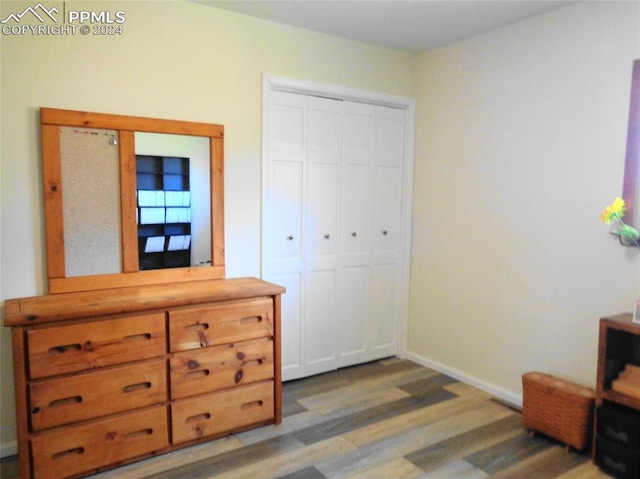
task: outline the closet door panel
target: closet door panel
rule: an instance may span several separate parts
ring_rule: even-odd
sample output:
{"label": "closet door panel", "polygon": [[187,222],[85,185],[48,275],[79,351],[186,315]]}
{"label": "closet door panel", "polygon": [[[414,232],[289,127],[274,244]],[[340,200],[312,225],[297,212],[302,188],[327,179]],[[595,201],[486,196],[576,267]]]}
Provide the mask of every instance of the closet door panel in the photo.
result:
{"label": "closet door panel", "polygon": [[268,153],[270,159],[267,175],[265,198],[266,202],[264,240],[268,261],[265,265],[267,274],[274,272],[285,272],[294,269],[301,272],[303,252],[303,241],[302,234],[304,194],[304,165],[307,147],[306,134],[307,98],[303,95],[279,92],[273,92],[269,130]]}
{"label": "closet door panel", "polygon": [[305,302],[305,328],[304,332],[305,338],[305,357],[308,374],[315,374],[335,369],[337,367],[336,360],[336,336],[338,332],[336,321],[336,270],[310,271],[307,275]]}
{"label": "closet door panel", "polygon": [[310,162],[340,164],[341,147],[342,102],[338,100],[314,97],[309,97],[308,102],[308,159]]}
{"label": "closet door panel", "polygon": [[337,226],[339,170],[338,165],[330,164],[312,163],[309,167],[309,174],[306,213],[307,267],[313,269],[336,268],[337,248]]}
{"label": "closet door panel", "polygon": [[374,142],[375,108],[373,105],[345,101],[343,107],[344,114],[343,119],[343,162],[347,164],[352,164],[371,165],[373,160]]}
{"label": "closet door panel", "polygon": [[375,114],[374,140],[375,164],[381,166],[386,166],[400,168],[402,167],[404,158],[404,137],[405,125],[404,121],[405,115],[404,111],[396,108],[377,106]]}
{"label": "closet door panel", "polygon": [[377,167],[374,173],[374,177],[372,245],[373,264],[395,263],[399,261],[402,203],[402,172],[399,168]]}
{"label": "closet door panel", "polygon": [[337,250],[337,225],[340,160],[342,135],[341,131],[342,101],[333,99],[309,97],[308,138],[308,171],[306,211],[306,228],[307,266],[310,270],[336,268]]}
{"label": "closet door panel", "polygon": [[293,267],[298,269],[302,267],[301,263],[303,251],[302,224],[303,178],[302,162],[282,161],[272,161],[270,172],[269,191],[270,210],[268,223],[269,227],[265,238],[270,255],[271,264],[269,269],[274,272],[287,270]]}
{"label": "closet door panel", "polygon": [[373,264],[397,263],[400,259],[400,242],[402,207],[402,195],[403,183],[402,168],[404,156],[404,147],[405,115],[404,111],[396,108],[376,106],[374,134],[374,157],[375,171],[374,176],[372,250],[373,256]]}
{"label": "closet door panel", "polygon": [[370,252],[372,176],[371,166],[373,161],[375,116],[375,106],[367,104],[344,101],[343,109],[343,138],[342,161],[341,206],[340,241],[339,249],[342,255],[342,265],[347,266],[368,264],[370,257]]}
{"label": "closet door panel", "polygon": [[269,279],[286,288],[286,293],[281,296],[281,346],[282,380],[288,380],[303,376],[301,369],[303,362],[302,355],[303,347],[302,334],[303,326],[302,321],[303,317],[302,292],[302,275],[298,273],[272,275]]}
{"label": "closet door panel", "polygon": [[269,147],[272,158],[282,159],[303,158],[305,154],[306,142],[305,133],[306,125],[307,97],[303,95],[281,92],[274,92],[272,97],[271,116],[269,127]]}
{"label": "closet door panel", "polygon": [[369,347],[373,358],[397,354],[397,332],[400,310],[400,269],[398,265],[392,264],[390,265],[381,265],[372,267],[369,301],[369,323],[367,327]]}
{"label": "closet door panel", "polygon": [[362,362],[362,355],[366,353],[367,347],[366,337],[367,331],[368,302],[369,290],[369,266],[355,266],[343,268],[340,273],[338,310],[339,318],[339,335],[337,341],[339,345],[341,361],[340,366],[345,366]]}
{"label": "closet door panel", "polygon": [[355,165],[344,165],[342,175],[340,241],[339,247],[342,255],[342,264],[346,266],[368,264],[370,256],[371,211],[371,168],[367,166]]}

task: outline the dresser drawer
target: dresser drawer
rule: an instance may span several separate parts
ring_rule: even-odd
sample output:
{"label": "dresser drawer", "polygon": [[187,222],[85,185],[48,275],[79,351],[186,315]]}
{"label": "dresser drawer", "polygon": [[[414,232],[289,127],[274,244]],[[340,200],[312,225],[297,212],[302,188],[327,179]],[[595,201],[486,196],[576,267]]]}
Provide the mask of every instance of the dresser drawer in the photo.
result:
{"label": "dresser drawer", "polygon": [[204,307],[191,307],[171,310],[169,314],[170,351],[174,352],[264,337],[273,336],[273,307],[272,300],[267,297],[247,300],[226,302]]}
{"label": "dresser drawer", "polygon": [[274,345],[271,338],[261,338],[261,339],[176,353],[170,361],[170,370],[171,392],[172,399],[177,399],[253,382],[274,378],[273,350]]}
{"label": "dresser drawer", "polygon": [[168,447],[167,406],[160,406],[133,413],[129,413],[80,425],[58,429],[33,436],[31,442],[34,472],[35,477],[57,479],[91,471],[95,469]]}
{"label": "dresser drawer", "polygon": [[27,342],[29,373],[32,379],[85,370],[149,358],[161,356],[166,353],[166,333],[164,313],[154,313],[145,315],[134,316],[33,330],[27,331]]}
{"label": "dresser drawer", "polygon": [[606,472],[614,477],[621,479],[637,479],[640,475],[640,455],[637,450],[630,449],[619,444],[596,435],[596,440],[595,463]]}
{"label": "dresser drawer", "polygon": [[640,454],[640,415],[638,411],[611,403],[607,403],[597,408],[597,432],[598,436],[636,451]]}
{"label": "dresser drawer", "polygon": [[274,418],[274,385],[272,381],[249,385],[178,401],[171,405],[172,437],[172,443],[175,444],[230,431],[239,428],[267,421]]}
{"label": "dresser drawer", "polygon": [[30,414],[31,424],[34,431],[132,409],[167,401],[166,361],[161,359],[138,364],[91,372],[67,377],[52,379],[30,384]]}

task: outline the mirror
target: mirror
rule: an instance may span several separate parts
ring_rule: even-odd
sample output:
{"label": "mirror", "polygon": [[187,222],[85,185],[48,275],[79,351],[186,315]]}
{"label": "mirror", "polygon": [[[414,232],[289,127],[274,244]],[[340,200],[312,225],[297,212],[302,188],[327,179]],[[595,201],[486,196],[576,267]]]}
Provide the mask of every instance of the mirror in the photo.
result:
{"label": "mirror", "polygon": [[629,224],[637,228],[640,228],[640,194],[638,194],[638,190],[640,182],[638,176],[640,172],[640,71],[640,60],[636,60],[633,64],[629,117],[627,139],[627,145],[623,189],[623,198],[626,204],[625,223]]}
{"label": "mirror", "polygon": [[[140,269],[154,269],[185,266],[201,266],[209,264],[211,259],[210,183],[209,139],[204,137],[140,132],[134,134],[135,141],[138,214],[138,248]],[[160,213],[160,223],[153,217],[155,213]]]}
{"label": "mirror", "polygon": [[118,115],[40,108],[45,209],[45,227],[49,293],[56,293],[203,279],[224,278],[223,145],[223,127],[219,125]]}

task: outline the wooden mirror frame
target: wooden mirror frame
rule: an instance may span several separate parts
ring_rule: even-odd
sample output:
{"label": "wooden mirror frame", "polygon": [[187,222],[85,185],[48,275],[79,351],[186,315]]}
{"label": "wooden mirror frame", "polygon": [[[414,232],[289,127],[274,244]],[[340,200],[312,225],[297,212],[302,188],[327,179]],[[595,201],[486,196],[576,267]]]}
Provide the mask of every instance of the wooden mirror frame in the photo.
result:
{"label": "wooden mirror frame", "polygon": [[[118,287],[147,285],[208,279],[220,279],[225,277],[224,214],[224,127],[220,125],[119,115],[46,108],[40,108],[44,198],[45,234],[47,272],[49,294],[94,290]],[[136,215],[136,162],[134,144],[134,132],[158,133],[208,137],[210,141],[211,266],[197,266],[140,271],[138,263],[138,245]],[[60,137],[60,126],[117,130],[120,170],[121,235],[122,255],[121,273],[67,277],[65,270],[65,246],[63,218]]]}

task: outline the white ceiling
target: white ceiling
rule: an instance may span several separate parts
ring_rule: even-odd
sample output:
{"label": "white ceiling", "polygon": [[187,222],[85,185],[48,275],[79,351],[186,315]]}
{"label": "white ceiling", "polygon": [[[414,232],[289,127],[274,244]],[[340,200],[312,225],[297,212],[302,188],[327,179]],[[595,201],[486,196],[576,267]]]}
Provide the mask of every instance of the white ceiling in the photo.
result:
{"label": "white ceiling", "polygon": [[203,4],[280,23],[347,38],[383,47],[415,53],[433,49],[575,3],[575,1],[547,0],[198,0]]}

